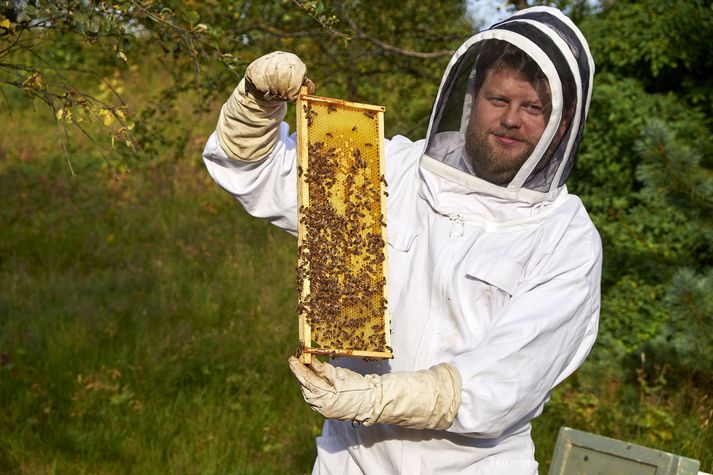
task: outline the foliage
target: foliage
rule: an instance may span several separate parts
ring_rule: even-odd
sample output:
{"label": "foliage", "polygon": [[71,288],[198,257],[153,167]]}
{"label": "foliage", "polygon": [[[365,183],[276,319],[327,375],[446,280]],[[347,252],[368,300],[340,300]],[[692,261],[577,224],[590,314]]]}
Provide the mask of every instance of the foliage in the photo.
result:
{"label": "foliage", "polygon": [[[71,124],[96,139],[95,131],[85,126],[88,120],[105,128],[104,134],[131,149],[125,157],[144,151],[148,158],[165,145],[177,147],[179,154],[190,129],[181,137],[167,137],[163,132],[181,110],[181,98],[190,92],[192,113],[204,114],[215,100],[223,100],[252,59],[277,48],[294,52],[307,60],[311,76],[324,95],[337,94],[347,99],[377,102],[390,108],[392,133],[424,130],[437,80],[448,57],[464,36],[473,33],[473,25],[465,16],[465,5],[458,1],[443,2],[437,9],[416,0],[380,2],[377,16],[368,4],[355,0],[325,6],[322,1],[222,2],[113,0],[100,2],[73,0],[57,2],[4,2],[0,3],[0,87],[9,109],[13,105],[13,89],[47,103],[61,126]],[[144,74],[154,74],[149,68],[161,68],[170,78],[149,102],[130,108],[124,97],[125,75],[140,68]],[[143,60],[146,56],[161,58],[149,64]]]}
{"label": "foliage", "polygon": [[700,151],[677,139],[674,133],[662,121],[654,120],[648,123],[642,138],[634,146],[641,163],[636,170],[636,178],[644,184],[642,194],[644,198],[652,199],[659,194],[683,210],[691,210],[706,213],[713,211],[713,177],[708,169],[702,166],[702,155]]}
{"label": "foliage", "polygon": [[709,388],[713,358],[707,349],[712,348],[713,310],[713,223],[710,218],[713,211],[713,172],[702,165],[702,153],[678,137],[660,121],[652,121],[646,126],[642,138],[634,145],[641,160],[636,170],[636,176],[644,185],[640,192],[642,198],[654,204],[663,202],[665,211],[677,212],[685,224],[672,232],[685,232],[686,247],[678,254],[678,258],[668,266],[668,272],[660,276],[666,279],[661,304],[667,315],[660,333],[654,340],[658,358],[669,365],[679,376],[684,375],[700,378]]}
{"label": "foliage", "polygon": [[646,90],[652,92],[674,92],[689,104],[702,110],[709,118],[713,110],[713,86],[709,80],[713,67],[713,60],[704,46],[713,34],[713,10],[707,0],[689,0],[678,2],[662,2],[655,0],[639,0],[632,2],[611,0],[603,2],[605,21],[591,22],[587,33],[592,49],[596,51],[599,69],[622,76],[641,78]]}
{"label": "foliage", "polygon": [[[204,45],[210,36],[205,25],[195,23],[195,12],[189,11],[177,18],[168,5],[158,4],[143,5],[134,1],[87,2],[80,0],[66,0],[54,2],[12,2],[5,0],[2,6],[0,64],[0,84],[21,89],[25,95],[42,100],[51,108],[60,124],[71,124],[88,133],[82,122],[92,120],[106,128],[113,141],[118,140],[133,148],[139,145],[132,138],[133,120],[127,119],[128,109],[122,97],[123,86],[114,80],[118,71],[129,66],[146,41],[149,30],[152,40],[167,53],[171,53],[178,66],[175,71],[184,71],[185,62],[190,62],[198,69],[200,65],[198,58],[208,56],[209,52]],[[217,43],[211,49],[216,50],[218,58],[224,59]],[[173,79],[180,83],[187,76],[183,73]],[[77,87],[88,82],[92,88]],[[6,95],[7,106],[12,107]]]}
{"label": "foliage", "polygon": [[548,464],[554,449],[557,432],[562,425],[665,451],[698,459],[701,463],[701,470],[708,471],[713,465],[713,457],[708,448],[713,440],[713,406],[706,391],[694,386],[687,386],[683,389],[670,390],[671,371],[662,366],[654,365],[643,353],[633,362],[631,378],[624,379],[617,377],[608,367],[611,363],[598,357],[586,364],[555,391],[542,416],[534,421],[533,433],[536,443],[537,457],[541,464],[541,473],[547,473],[542,468]]}
{"label": "foliage", "polygon": [[713,367],[713,356],[709,353],[713,345],[713,336],[710,331],[713,326],[713,268],[708,267],[705,273],[700,273],[690,268],[685,267],[678,270],[671,280],[671,284],[664,298],[664,303],[670,311],[670,316],[660,338],[660,345],[671,352],[678,364],[677,370],[686,370],[709,382],[711,367]]}
{"label": "foliage", "polygon": [[[602,342],[621,353],[637,353],[645,343],[655,344],[657,358],[671,363],[671,354],[680,352],[668,335],[675,329],[683,341],[702,343],[700,333],[706,326],[711,329],[709,296],[693,289],[706,288],[706,277],[713,263],[712,224],[709,216],[713,202],[712,151],[709,141],[711,124],[705,104],[695,107],[685,80],[698,72],[697,65],[644,55],[625,66],[612,51],[611,44],[641,52],[654,47],[657,37],[640,37],[657,34],[631,24],[627,27],[621,24],[622,18],[639,18],[647,2],[636,2],[628,7],[613,1],[599,14],[588,18],[582,26],[590,42],[600,72],[597,76],[585,141],[572,182],[575,190],[582,196],[602,234],[605,252],[602,318]],[[648,90],[658,74],[663,74],[662,63],[674,68],[682,81],[665,92]],[[699,364],[694,365],[690,346],[686,366],[677,365],[674,378],[686,378],[706,365],[707,357],[698,357]],[[706,15],[694,15],[686,20],[687,30],[673,29],[685,39],[690,34],[691,22],[705,21]],[[678,2],[676,8],[687,11],[698,8],[698,2]],[[667,44],[674,45],[680,40],[670,31]],[[689,47],[686,54],[693,57],[704,53]],[[682,298],[694,299],[687,308],[680,304]],[[653,8],[649,13],[658,19]],[[672,55],[683,53],[666,50]],[[693,286],[696,275],[700,282]],[[640,68],[632,72],[634,63]],[[704,30],[707,26],[694,24]]]}

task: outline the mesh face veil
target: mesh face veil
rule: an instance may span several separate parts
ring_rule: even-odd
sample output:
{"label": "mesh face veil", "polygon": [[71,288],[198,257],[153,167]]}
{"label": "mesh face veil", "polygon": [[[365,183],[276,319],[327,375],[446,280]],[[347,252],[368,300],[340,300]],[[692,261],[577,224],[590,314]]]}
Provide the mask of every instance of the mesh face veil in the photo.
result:
{"label": "mesh face veil", "polygon": [[573,23],[559,11],[545,6],[528,9],[470,38],[454,54],[444,74],[431,118],[426,149],[421,161],[422,167],[473,190],[532,203],[553,199],[563,187],[574,163],[591,95],[591,86],[594,67],[586,41]]}

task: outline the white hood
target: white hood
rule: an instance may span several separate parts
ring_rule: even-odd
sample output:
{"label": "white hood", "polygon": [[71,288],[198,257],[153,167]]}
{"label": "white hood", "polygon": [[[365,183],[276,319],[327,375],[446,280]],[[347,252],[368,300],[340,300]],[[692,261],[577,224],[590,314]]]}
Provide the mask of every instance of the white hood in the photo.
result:
{"label": "white hood", "polygon": [[[574,163],[591,97],[594,64],[586,40],[574,24],[558,10],[547,7],[535,7],[520,11],[512,17],[468,39],[454,54],[445,70],[431,116],[424,152],[420,161],[423,182],[422,194],[435,209],[449,215],[460,214],[457,210],[464,204],[463,214],[487,214],[489,219],[497,221],[537,215],[560,195],[566,195],[565,183]],[[540,140],[510,182],[504,185],[497,185],[476,176],[469,164],[465,150],[465,132],[474,102],[474,84],[477,74],[485,74],[476,67],[478,56],[494,40],[508,43],[523,51],[533,60],[547,79],[551,100],[551,111]],[[503,203],[509,204],[510,212],[493,212]],[[471,202],[476,195],[482,202],[478,204]],[[567,111],[563,122],[563,110]]]}

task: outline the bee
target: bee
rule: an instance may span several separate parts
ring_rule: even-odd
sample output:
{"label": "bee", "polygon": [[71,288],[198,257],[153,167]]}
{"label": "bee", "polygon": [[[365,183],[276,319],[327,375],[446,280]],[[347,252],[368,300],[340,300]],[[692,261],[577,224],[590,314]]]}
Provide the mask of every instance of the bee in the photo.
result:
{"label": "bee", "polygon": [[307,119],[307,124],[310,128],[313,123],[314,119],[317,115],[317,112],[311,109],[311,106],[305,108]]}
{"label": "bee", "polygon": [[365,143],[364,145],[367,147],[373,147],[373,144],[371,143]]}
{"label": "bee", "polygon": [[333,104],[329,104],[327,107],[327,112],[328,114],[337,110],[337,107]]}
{"label": "bee", "polygon": [[357,126],[355,126],[357,125],[353,126],[351,130],[354,131],[358,130],[357,129]]}

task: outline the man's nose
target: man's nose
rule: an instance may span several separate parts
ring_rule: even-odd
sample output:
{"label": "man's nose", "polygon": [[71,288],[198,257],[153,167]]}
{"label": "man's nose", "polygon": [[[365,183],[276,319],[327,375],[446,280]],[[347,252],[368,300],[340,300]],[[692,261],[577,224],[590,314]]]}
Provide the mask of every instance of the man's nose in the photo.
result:
{"label": "man's nose", "polygon": [[500,121],[501,125],[506,128],[519,128],[521,125],[521,118],[519,114],[518,108],[510,104],[503,112],[501,116]]}

